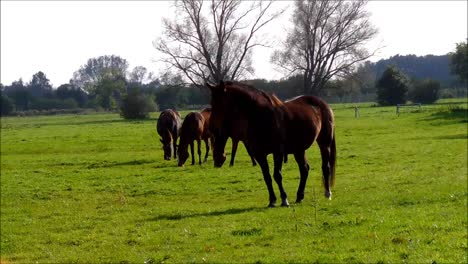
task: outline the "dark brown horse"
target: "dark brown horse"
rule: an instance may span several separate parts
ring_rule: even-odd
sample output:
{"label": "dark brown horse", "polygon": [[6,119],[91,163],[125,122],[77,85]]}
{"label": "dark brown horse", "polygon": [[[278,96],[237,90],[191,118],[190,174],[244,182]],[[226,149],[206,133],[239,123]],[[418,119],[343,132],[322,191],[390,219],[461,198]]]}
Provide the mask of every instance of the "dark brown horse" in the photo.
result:
{"label": "dark brown horse", "polygon": [[160,141],[163,143],[164,157],[165,160],[170,160],[172,155],[176,158],[177,148],[176,143],[180,132],[181,126],[181,121],[180,114],[176,111],[171,109],[167,109],[162,111],[158,119],[157,124],[157,131],[161,138]]}
{"label": "dark brown horse", "polygon": [[204,162],[206,162],[209,153],[210,147],[210,138],[212,142],[212,135],[209,131],[209,121],[211,113],[210,108],[202,110],[201,112],[192,112],[187,115],[184,120],[182,125],[178,150],[178,166],[183,166],[189,156],[188,151],[188,146],[190,145],[191,154],[192,158],[192,165],[196,164],[195,163],[194,150],[194,141],[198,142],[197,143],[197,149],[199,160],[199,164],[202,164],[201,157],[201,140],[205,141],[206,151]]}
{"label": "dark brown horse", "polygon": [[222,162],[222,155],[227,139],[227,130],[234,120],[241,118],[247,119],[247,139],[253,155],[260,166],[269,192],[269,207],[275,206],[276,196],[273,187],[267,159],[268,154],[273,154],[274,166],[273,176],[279,188],[283,206],[289,206],[286,193],[283,188],[281,171],[284,155],[293,154],[299,167],[300,175],[300,181],[298,189],[296,202],[301,202],[304,197],[304,192],[308,176],[309,167],[306,157],[305,152],[316,140],[321,150],[323,182],[326,197],[331,199],[332,194],[330,189],[334,183],[335,174],[336,152],[334,126],[334,119],[332,109],[322,100],[313,96],[300,96],[284,103],[275,96],[270,95],[249,85],[233,82],[221,82],[216,86],[207,85],[211,91],[212,114],[211,119],[211,129],[215,136],[214,151],[213,157],[216,165]]}

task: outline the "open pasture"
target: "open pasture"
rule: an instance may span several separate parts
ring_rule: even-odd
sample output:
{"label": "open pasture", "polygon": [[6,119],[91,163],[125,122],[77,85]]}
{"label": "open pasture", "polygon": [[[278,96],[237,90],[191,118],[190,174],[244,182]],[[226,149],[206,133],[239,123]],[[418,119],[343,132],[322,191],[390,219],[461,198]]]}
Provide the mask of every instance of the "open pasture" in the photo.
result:
{"label": "open pasture", "polygon": [[[1,261],[16,263],[157,263],[218,262],[265,263],[277,262],[358,263],[467,263],[467,106],[466,99],[422,107],[421,111],[404,110],[398,118],[393,107],[371,107],[365,104],[359,105],[360,118],[355,118],[353,105],[335,105],[337,151],[338,157],[336,183],[331,201],[324,199],[321,183],[320,156],[315,143],[307,152],[311,168],[304,201],[301,205],[292,204],[290,208],[267,208],[268,196],[259,167],[253,167],[243,145],[239,147],[234,167],[214,168],[212,157],[204,164],[178,168],[175,160],[165,161],[161,144],[155,128],[158,113],[154,113],[149,121],[124,121],[116,114],[48,116],[1,119]],[[299,172],[292,156],[283,168],[283,182],[290,199],[294,201],[299,179]],[[231,145],[227,143],[228,160]]]}

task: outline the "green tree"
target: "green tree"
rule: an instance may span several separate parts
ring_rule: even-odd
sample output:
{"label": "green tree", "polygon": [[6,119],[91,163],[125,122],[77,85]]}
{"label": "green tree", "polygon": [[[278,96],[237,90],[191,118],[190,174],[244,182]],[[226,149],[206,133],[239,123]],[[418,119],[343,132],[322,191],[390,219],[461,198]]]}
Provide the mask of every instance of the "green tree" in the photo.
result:
{"label": "green tree", "polygon": [[100,106],[107,110],[115,109],[120,101],[123,94],[125,94],[126,88],[126,82],[124,78],[119,76],[114,76],[110,75],[101,79],[95,86],[95,93]]}
{"label": "green tree", "polygon": [[31,96],[30,92],[24,84],[21,78],[17,81],[14,81],[10,86],[6,86],[4,89],[5,93],[8,97],[12,99],[15,106],[16,111],[21,111],[28,110],[32,100],[32,96]]}
{"label": "green tree", "polygon": [[116,108],[116,102],[120,100],[121,96],[125,91],[126,83],[126,77],[128,66],[128,62],[124,59],[118,56],[113,55],[109,56],[108,55],[95,58],[88,59],[87,64],[83,65],[79,70],[75,72],[71,84],[72,84],[88,92],[88,94],[96,99],[102,107],[108,110]]}
{"label": "green tree", "polygon": [[52,90],[52,85],[51,85],[49,80],[46,76],[42,71],[38,72],[32,76],[32,80],[31,81],[28,85],[28,89],[33,97],[51,97],[53,93]]}
{"label": "green tree", "polygon": [[377,100],[380,105],[394,105],[404,103],[406,102],[406,97],[410,86],[410,82],[408,77],[400,70],[395,66],[389,66],[383,73],[381,77],[377,81],[376,85],[377,89]]}
{"label": "green tree", "polygon": [[441,86],[440,82],[435,80],[430,79],[426,79],[421,81],[419,80],[414,82],[413,88],[409,91],[409,98],[414,102],[422,103],[426,103],[426,104],[435,102],[439,97],[440,90]]}
{"label": "green tree", "polygon": [[120,108],[121,112],[121,116],[127,119],[140,119],[149,118],[149,113],[158,110],[157,106],[154,101],[150,96],[147,96],[138,90],[134,90],[129,93],[123,97],[122,103]]}
{"label": "green tree", "polygon": [[456,46],[455,52],[450,53],[450,64],[451,72],[457,75],[461,81],[465,83],[465,85],[468,81],[468,47],[467,42],[460,42],[462,43],[457,43]]}
{"label": "green tree", "polygon": [[14,106],[13,101],[1,92],[0,93],[0,103],[1,113],[0,111],[1,116],[9,115],[14,110]]}
{"label": "green tree", "polygon": [[84,107],[87,101],[88,101],[88,97],[86,93],[81,89],[77,87],[72,84],[63,84],[56,89],[55,94],[58,98],[62,100],[71,99],[75,100],[78,103],[79,107]]}

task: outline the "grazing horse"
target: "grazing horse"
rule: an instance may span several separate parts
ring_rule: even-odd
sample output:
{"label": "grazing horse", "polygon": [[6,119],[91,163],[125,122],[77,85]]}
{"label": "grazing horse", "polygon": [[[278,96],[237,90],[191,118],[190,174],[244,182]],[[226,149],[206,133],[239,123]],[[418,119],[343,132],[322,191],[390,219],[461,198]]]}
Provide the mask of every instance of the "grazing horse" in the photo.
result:
{"label": "grazing horse", "polygon": [[176,111],[171,109],[167,109],[162,111],[158,119],[157,124],[157,131],[161,138],[160,141],[163,143],[164,157],[165,160],[170,160],[173,153],[175,159],[176,158],[177,148],[177,139],[180,133],[181,125],[181,119],[180,114]]}
{"label": "grazing horse", "polygon": [[209,143],[209,139],[213,142],[211,134],[208,129],[209,124],[209,120],[211,113],[211,109],[205,109],[200,112],[190,112],[185,118],[182,125],[180,136],[179,146],[178,151],[178,166],[182,166],[188,158],[188,146],[190,145],[192,160],[192,165],[196,164],[195,163],[194,150],[194,141],[197,141],[198,155],[199,159],[199,163],[201,166],[201,140],[205,141],[206,151],[204,162],[206,162],[210,148]]}
{"label": "grazing horse", "polygon": [[273,154],[274,166],[273,177],[278,186],[282,201],[281,206],[289,206],[286,193],[283,187],[281,170],[284,156],[288,154],[293,154],[299,167],[300,175],[300,181],[297,193],[296,203],[303,201],[306,182],[308,177],[309,167],[305,153],[315,140],[319,144],[322,158],[322,178],[326,197],[330,199],[332,194],[330,190],[334,183],[335,174],[336,152],[334,125],[334,118],[332,110],[323,100],[313,96],[300,96],[284,103],[273,95],[268,94],[251,86],[242,83],[221,81],[217,86],[206,85],[211,89],[211,104],[212,108],[211,123],[211,129],[215,137],[213,156],[216,165],[222,162],[221,155],[217,154],[223,152],[228,136],[227,130],[234,120],[244,117],[247,121],[247,138],[249,146],[255,159],[260,166],[269,194],[269,207],[275,207],[276,197],[273,187],[267,159],[268,154]]}

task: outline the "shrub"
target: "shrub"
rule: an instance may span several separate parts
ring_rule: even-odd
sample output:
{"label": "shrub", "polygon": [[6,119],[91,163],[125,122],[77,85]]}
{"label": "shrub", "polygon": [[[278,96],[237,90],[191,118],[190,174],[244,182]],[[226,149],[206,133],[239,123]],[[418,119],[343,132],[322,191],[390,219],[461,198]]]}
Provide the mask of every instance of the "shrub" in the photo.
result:
{"label": "shrub", "polygon": [[378,102],[381,105],[393,105],[405,103],[408,90],[409,90],[410,84],[409,78],[395,66],[389,66],[383,73],[380,79],[376,82]]}
{"label": "shrub", "polygon": [[157,110],[157,104],[153,101],[151,97],[145,95],[137,91],[133,91],[128,94],[123,98],[122,103],[120,110],[121,110],[121,116],[127,119],[140,119],[149,118],[149,113]]}
{"label": "shrub", "polygon": [[0,103],[1,113],[0,111],[1,116],[9,115],[13,111],[14,107],[14,104],[12,100],[8,97],[0,93]]}
{"label": "shrub", "polygon": [[409,94],[410,99],[414,102],[422,103],[426,103],[427,104],[435,102],[439,97],[440,89],[440,82],[435,80],[429,79],[425,79],[427,80],[420,81],[416,81],[412,89]]}

